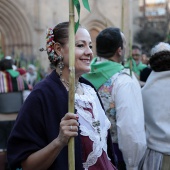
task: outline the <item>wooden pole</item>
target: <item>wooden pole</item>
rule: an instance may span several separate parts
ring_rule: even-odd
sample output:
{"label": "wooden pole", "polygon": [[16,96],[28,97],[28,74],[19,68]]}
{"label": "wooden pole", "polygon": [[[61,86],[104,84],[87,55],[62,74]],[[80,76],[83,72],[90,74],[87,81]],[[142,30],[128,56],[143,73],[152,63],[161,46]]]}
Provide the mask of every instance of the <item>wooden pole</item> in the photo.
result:
{"label": "wooden pole", "polygon": [[124,30],[124,0],[122,0],[122,4],[121,15],[121,29],[123,33]]}
{"label": "wooden pole", "polygon": [[129,59],[130,65],[130,75],[132,76],[133,63],[132,62],[132,33],[131,24],[133,24],[132,21],[132,1],[130,0],[129,1],[130,8],[129,6],[130,21],[129,34],[129,51],[130,61]]}
{"label": "wooden pole", "polygon": [[132,76],[132,70],[133,66],[132,61],[132,39],[131,30],[129,30],[129,54],[130,58],[129,63],[130,61],[129,65],[130,64],[129,66],[130,70],[130,76]]}
{"label": "wooden pole", "polygon": [[[75,26],[74,5],[73,0],[69,0],[69,67],[70,71],[69,82],[69,104],[68,106],[69,112],[74,113],[75,94]],[[68,154],[69,170],[75,170],[75,155],[74,146],[75,142],[74,141],[74,137],[70,138],[68,145]]]}

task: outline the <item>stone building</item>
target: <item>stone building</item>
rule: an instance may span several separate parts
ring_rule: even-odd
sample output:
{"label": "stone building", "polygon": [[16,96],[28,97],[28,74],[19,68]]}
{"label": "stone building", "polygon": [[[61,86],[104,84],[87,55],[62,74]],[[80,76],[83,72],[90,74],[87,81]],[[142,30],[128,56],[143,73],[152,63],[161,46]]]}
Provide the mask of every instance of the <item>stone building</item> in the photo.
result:
{"label": "stone building", "polygon": [[[0,0],[0,45],[5,55],[9,55],[15,57],[17,53],[24,58],[28,59],[35,58],[41,61],[41,65],[46,69],[49,64],[46,53],[38,51],[41,47],[45,47],[45,43],[46,29],[49,27],[53,28],[57,23],[64,21],[68,21],[69,17],[69,7],[68,0],[61,0],[63,1],[55,0],[31,0],[27,1],[19,0],[11,1],[13,0]],[[94,49],[93,50],[95,55],[95,39],[97,34],[103,29],[110,26],[118,27],[122,29],[127,39],[127,56],[128,54],[128,47],[129,43],[133,36],[134,31],[137,29],[136,24],[134,18],[138,16],[139,3],[138,0],[92,0],[94,1],[89,0],[91,11],[90,13],[81,5],[80,23],[88,29],[92,37],[93,45]],[[77,20],[77,15],[75,9],[75,20]]]}
{"label": "stone building", "polygon": [[140,0],[140,5],[139,3],[140,8],[140,12],[141,16],[139,17],[141,26],[147,25],[147,27],[154,28],[155,28],[159,31],[161,31],[165,32],[167,30],[169,23],[170,18],[169,15],[169,8],[170,2],[167,0],[159,0],[155,1],[151,0]]}

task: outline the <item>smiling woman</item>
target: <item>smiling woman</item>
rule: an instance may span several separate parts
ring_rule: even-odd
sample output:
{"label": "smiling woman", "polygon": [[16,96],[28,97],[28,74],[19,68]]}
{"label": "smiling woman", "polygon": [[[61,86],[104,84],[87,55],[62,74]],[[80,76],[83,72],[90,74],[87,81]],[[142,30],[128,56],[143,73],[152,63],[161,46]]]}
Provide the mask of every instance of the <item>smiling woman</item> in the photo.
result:
{"label": "smiling woman", "polygon": [[68,22],[59,23],[54,29],[48,29],[46,38],[47,44],[46,49],[50,62],[57,68],[42,81],[35,86],[31,93],[27,98],[23,106],[15,123],[14,128],[9,138],[8,147],[8,160],[12,169],[20,168],[21,167],[25,170],[29,169],[48,170],[46,169],[55,170],[68,170],[68,142],[71,137],[75,137],[75,170],[91,169],[110,170],[115,170],[114,152],[113,149],[109,131],[111,124],[106,116],[98,94],[92,84],[81,76],[81,75],[90,71],[90,63],[92,59],[92,47],[91,38],[88,31],[84,28],[80,26],[75,35],[75,77],[76,81],[75,102],[75,114],[68,113],[68,109],[69,71],[69,58],[68,35]]}

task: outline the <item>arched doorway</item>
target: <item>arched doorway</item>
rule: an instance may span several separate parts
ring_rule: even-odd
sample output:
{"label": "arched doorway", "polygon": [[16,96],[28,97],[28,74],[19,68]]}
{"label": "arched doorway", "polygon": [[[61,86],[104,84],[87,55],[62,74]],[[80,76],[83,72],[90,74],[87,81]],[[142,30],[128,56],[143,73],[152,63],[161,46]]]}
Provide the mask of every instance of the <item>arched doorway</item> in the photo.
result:
{"label": "arched doorway", "polygon": [[17,2],[8,1],[0,0],[0,45],[4,55],[9,55],[13,57],[17,51],[21,52],[26,55],[28,55],[32,54],[32,42],[31,31],[27,18],[17,3]]}

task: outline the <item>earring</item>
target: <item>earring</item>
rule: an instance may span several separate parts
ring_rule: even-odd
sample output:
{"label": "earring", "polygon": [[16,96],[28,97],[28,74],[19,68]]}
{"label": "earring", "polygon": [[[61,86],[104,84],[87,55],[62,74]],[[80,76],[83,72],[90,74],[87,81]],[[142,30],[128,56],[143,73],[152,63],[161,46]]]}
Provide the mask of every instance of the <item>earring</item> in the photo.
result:
{"label": "earring", "polygon": [[57,60],[59,60],[58,67],[60,69],[59,74],[60,77],[62,75],[62,71],[64,67],[63,58],[61,55],[59,56],[57,56]]}

